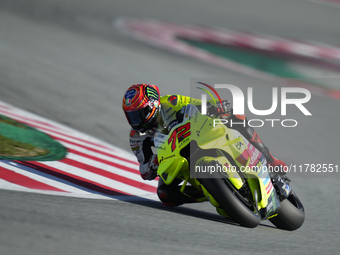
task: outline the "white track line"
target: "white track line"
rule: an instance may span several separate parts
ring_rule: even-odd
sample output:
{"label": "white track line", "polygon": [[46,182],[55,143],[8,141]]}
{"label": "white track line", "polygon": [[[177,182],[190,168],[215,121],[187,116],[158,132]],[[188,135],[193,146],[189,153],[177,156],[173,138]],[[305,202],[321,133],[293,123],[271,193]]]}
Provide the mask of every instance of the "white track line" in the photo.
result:
{"label": "white track line", "polygon": [[[61,141],[59,142],[67,148],[75,150],[88,155],[91,156],[99,158],[103,160],[109,161],[113,163],[120,164],[135,170],[138,171],[137,175],[138,173],[139,175],[139,167],[138,165],[131,163],[112,157],[99,153],[95,152],[79,146],[71,144],[66,142]],[[131,160],[133,160],[132,155],[129,156],[131,156]]]}
{"label": "white track line", "polygon": [[94,160],[72,153],[68,153],[67,159],[68,158],[74,160],[78,162],[82,163],[99,168],[106,171],[110,173],[113,173],[118,175],[138,182],[144,185],[152,186],[153,187],[157,187],[157,182],[155,181],[146,181],[141,178],[139,174],[136,174],[111,166],[104,163],[98,162]]}
{"label": "white track line", "polygon": [[83,190],[63,183],[59,181],[54,180],[46,176],[49,176],[36,170],[23,165],[19,165],[18,163],[11,161],[4,160],[6,161],[4,161],[0,161],[0,166],[24,176],[28,177],[34,180],[51,186],[67,192],[82,194],[90,194],[90,193]]}
{"label": "white track line", "polygon": [[41,164],[56,168],[63,172],[72,174],[88,180],[91,181],[110,187],[116,190],[120,191],[133,195],[137,196],[140,195],[147,195],[152,193],[130,185],[108,178],[98,174],[93,173],[77,167],[73,166],[57,161],[48,161],[46,162],[40,162]]}

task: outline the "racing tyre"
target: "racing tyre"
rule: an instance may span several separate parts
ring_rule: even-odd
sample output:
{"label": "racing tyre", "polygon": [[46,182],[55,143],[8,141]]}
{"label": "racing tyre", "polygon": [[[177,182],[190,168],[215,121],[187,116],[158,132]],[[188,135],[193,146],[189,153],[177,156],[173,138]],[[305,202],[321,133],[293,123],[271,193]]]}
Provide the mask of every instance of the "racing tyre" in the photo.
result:
{"label": "racing tyre", "polygon": [[223,179],[219,178],[200,178],[199,181],[218,203],[220,207],[224,209],[230,217],[244,227],[253,228],[257,227],[260,223],[261,217],[259,213],[251,211],[237,196],[238,194],[235,193],[235,190],[231,190]]}
{"label": "racing tyre", "polygon": [[291,230],[289,231],[295,230],[301,227],[304,221],[305,217],[305,213],[304,208],[302,204],[294,192],[292,192],[292,193],[287,199],[283,200],[280,204],[280,208],[279,212],[277,216],[270,219],[268,220],[272,223],[278,228],[286,230]]}

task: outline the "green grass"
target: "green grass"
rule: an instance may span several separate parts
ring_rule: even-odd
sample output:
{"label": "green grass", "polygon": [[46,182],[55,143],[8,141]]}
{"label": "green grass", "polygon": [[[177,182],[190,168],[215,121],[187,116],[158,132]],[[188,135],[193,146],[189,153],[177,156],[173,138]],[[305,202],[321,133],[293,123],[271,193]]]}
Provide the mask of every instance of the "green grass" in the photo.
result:
{"label": "green grass", "polygon": [[16,121],[5,117],[0,115],[0,122],[14,126],[25,129],[26,129],[28,128],[24,125]]}
{"label": "green grass", "polygon": [[49,153],[49,150],[39,148],[32,145],[20,142],[15,141],[4,136],[0,135],[0,156],[23,157],[30,156],[34,157],[35,156],[40,156],[45,155]]}

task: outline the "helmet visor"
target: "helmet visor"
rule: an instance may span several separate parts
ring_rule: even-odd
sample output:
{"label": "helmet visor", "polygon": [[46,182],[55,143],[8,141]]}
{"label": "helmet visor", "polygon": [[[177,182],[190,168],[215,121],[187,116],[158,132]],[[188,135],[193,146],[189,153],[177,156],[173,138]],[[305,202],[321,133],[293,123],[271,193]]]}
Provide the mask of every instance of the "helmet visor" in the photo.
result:
{"label": "helmet visor", "polygon": [[149,117],[151,117],[152,114],[155,109],[153,109],[149,106],[147,106],[147,107],[133,111],[131,111],[125,112],[129,123],[131,126],[136,128],[139,126],[140,126],[147,121]]}

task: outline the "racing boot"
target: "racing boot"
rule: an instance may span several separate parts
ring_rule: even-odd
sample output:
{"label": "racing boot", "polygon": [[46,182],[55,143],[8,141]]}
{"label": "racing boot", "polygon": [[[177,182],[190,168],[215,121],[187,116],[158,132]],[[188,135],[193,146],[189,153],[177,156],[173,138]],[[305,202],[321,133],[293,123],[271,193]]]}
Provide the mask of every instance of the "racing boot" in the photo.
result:
{"label": "racing boot", "polygon": [[170,185],[166,185],[162,179],[160,177],[157,190],[157,194],[163,205],[169,206],[172,207],[181,205],[185,203],[193,203],[206,201],[206,199],[203,193],[204,192],[199,191],[192,186],[186,186],[184,192],[190,196],[184,195],[179,189],[183,186],[178,185],[183,181],[180,179],[175,179]]}

